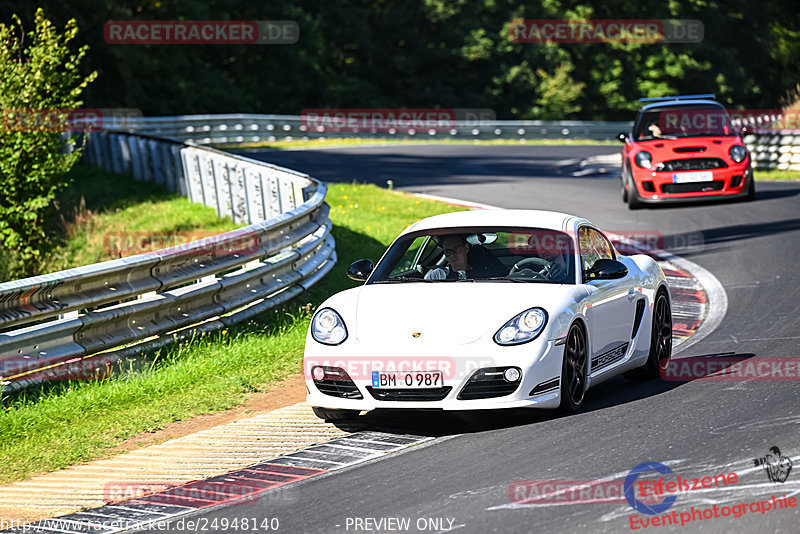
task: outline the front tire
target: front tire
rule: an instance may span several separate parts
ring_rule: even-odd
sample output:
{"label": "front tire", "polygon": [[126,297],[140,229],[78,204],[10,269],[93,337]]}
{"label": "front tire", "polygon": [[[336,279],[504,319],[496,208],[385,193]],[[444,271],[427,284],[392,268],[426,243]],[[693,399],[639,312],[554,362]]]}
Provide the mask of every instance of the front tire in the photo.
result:
{"label": "front tire", "polygon": [[584,399],[586,390],[588,362],[586,344],[586,338],[583,328],[577,323],[570,328],[565,345],[560,384],[560,392],[561,402],[558,410],[565,412],[574,412],[580,409]]}
{"label": "front tire", "polygon": [[621,197],[623,203],[628,203],[628,180],[626,175],[627,173],[627,165],[624,165],[621,174],[621,185],[620,189]]}
{"label": "front tire", "polygon": [[335,409],[316,407],[312,407],[314,414],[321,419],[331,421],[342,421],[355,419],[361,412],[357,410]]}
{"label": "front tire", "polygon": [[752,172],[750,172],[749,179],[749,183],[748,190],[747,194],[745,198],[746,201],[751,201],[755,200],[755,184],[754,177]]}
{"label": "front tire", "polygon": [[641,201],[634,181],[632,179],[628,193],[627,191],[627,196],[628,208],[631,210],[636,210],[640,209],[644,207],[644,205]]}

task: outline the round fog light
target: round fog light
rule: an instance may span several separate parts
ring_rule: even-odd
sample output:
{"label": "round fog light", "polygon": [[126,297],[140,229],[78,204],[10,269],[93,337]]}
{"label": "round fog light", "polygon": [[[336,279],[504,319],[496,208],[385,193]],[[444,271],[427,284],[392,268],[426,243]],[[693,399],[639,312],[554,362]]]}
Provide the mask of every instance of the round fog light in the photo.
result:
{"label": "round fog light", "polygon": [[503,374],[504,379],[508,382],[516,382],[520,377],[520,371],[515,368],[507,368]]}
{"label": "round fog light", "polygon": [[324,369],[319,366],[317,366],[312,369],[312,375],[314,379],[320,381],[324,379],[325,373]]}

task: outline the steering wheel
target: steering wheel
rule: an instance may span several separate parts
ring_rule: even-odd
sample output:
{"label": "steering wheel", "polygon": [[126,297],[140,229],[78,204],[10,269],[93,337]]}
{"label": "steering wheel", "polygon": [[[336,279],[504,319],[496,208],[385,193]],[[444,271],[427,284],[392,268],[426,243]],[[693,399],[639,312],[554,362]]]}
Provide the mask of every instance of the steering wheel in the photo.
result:
{"label": "steering wheel", "polygon": [[[509,276],[516,274],[525,269],[531,271],[533,279],[544,280],[548,280],[545,276],[538,272],[541,268],[547,267],[550,263],[541,258],[535,257],[529,257],[521,260],[515,263],[509,272]],[[537,269],[531,269],[531,267],[537,267]]]}

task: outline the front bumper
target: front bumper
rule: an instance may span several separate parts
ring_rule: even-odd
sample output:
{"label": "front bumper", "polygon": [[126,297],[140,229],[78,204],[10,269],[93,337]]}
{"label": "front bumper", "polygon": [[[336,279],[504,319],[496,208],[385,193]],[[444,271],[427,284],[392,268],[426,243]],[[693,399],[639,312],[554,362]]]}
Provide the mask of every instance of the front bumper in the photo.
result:
{"label": "front bumper", "polygon": [[[316,343],[311,345],[312,351],[307,350],[304,359],[304,369],[308,391],[307,400],[310,405],[317,407],[366,411],[377,409],[408,409],[475,410],[523,407],[556,408],[560,402],[559,388],[564,346],[555,344],[554,340],[537,340],[522,345],[505,347],[480,344],[443,348],[425,348],[425,356],[409,355],[411,351],[387,353],[386,349],[374,350],[356,344],[349,347],[346,354],[336,347],[323,347]],[[388,396],[396,400],[381,400],[379,390],[372,388],[371,373],[373,369],[433,370],[442,366],[444,390],[432,387],[424,396],[433,400],[397,399],[405,396],[402,391],[420,394],[420,390],[406,390],[394,387],[389,391],[402,393]],[[512,392],[491,398],[463,399],[458,398],[479,369],[517,367],[521,373],[518,386]],[[328,394],[322,392],[312,376],[311,369],[317,365],[328,365],[345,369],[361,397],[360,399],[346,398],[330,394],[331,388],[322,387]]]}
{"label": "front bumper", "polygon": [[640,201],[644,203],[683,202],[717,198],[721,197],[733,199],[746,197],[753,177],[752,170],[748,161],[739,165],[735,165],[724,169],[705,169],[712,172],[712,181],[678,184],[674,183],[674,175],[682,174],[669,171],[655,171],[637,168],[633,170],[634,184],[637,190]]}

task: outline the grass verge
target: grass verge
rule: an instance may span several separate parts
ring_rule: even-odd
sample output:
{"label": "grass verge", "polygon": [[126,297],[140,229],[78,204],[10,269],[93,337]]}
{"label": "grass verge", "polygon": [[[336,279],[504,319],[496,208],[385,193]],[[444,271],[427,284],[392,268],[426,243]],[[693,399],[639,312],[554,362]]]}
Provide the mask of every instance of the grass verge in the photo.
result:
{"label": "grass verge", "polygon": [[236,228],[230,218],[219,219],[214,208],[191,202],[188,198],[169,192],[158,184],[136,181],[129,177],[117,175],[92,166],[78,165],[71,172],[72,182],[58,199],[59,215],[53,229],[55,247],[44,265],[48,272],[99,262],[163,247],[157,244],[165,242],[166,237],[211,235]]}
{"label": "grass verge", "polygon": [[758,168],[753,170],[756,181],[800,181],[800,171],[769,169],[762,169]]}
{"label": "grass verge", "polygon": [[[232,328],[152,351],[146,356],[153,362],[144,370],[114,379],[92,382],[63,382],[46,385],[3,397],[0,409],[0,483],[7,483],[109,455],[114,446],[138,434],[161,429],[169,423],[201,414],[218,412],[243,404],[251,393],[268,389],[270,384],[300,372],[305,335],[313,308],[334,292],[357,285],[345,277],[346,267],[354,260],[366,257],[377,260],[387,244],[407,225],[421,218],[461,208],[367,185],[331,184],[328,195],[339,262],[327,277],[299,300],[281,310],[264,314],[257,319]],[[120,205],[120,213],[129,213],[131,224],[162,208],[162,202],[146,195]],[[178,200],[167,195],[162,201],[169,204]],[[85,237],[88,242],[95,238],[90,231]]]}

